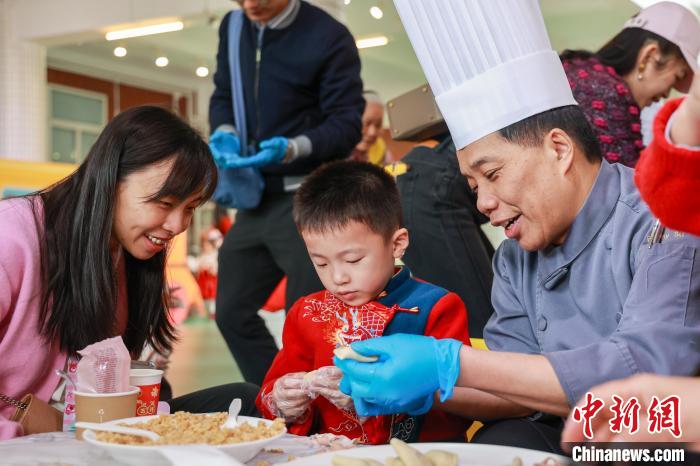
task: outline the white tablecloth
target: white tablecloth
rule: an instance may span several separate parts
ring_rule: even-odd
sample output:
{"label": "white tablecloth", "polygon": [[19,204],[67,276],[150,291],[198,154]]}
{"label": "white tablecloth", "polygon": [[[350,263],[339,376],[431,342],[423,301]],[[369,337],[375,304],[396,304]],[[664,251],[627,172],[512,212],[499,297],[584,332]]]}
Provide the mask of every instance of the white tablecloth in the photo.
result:
{"label": "white tablecloth", "polygon": [[[85,442],[76,440],[73,433],[51,433],[23,437],[6,441],[0,442],[0,466],[7,466],[117,466],[123,466],[123,464],[114,460],[105,452],[96,447]],[[245,464],[249,466],[259,466],[264,461],[271,465],[288,462],[296,458],[352,446],[345,438],[337,438],[331,441],[329,436],[301,437],[288,434],[270,444],[252,460]]]}

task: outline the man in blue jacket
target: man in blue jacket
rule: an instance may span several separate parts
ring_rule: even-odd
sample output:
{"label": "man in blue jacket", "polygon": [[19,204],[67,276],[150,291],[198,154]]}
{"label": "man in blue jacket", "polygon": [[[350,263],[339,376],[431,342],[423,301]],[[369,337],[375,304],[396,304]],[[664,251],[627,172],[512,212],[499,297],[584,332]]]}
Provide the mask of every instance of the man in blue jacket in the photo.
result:
{"label": "man in blue jacket", "polygon": [[[299,297],[323,289],[292,219],[292,196],[304,176],[326,161],[347,157],[361,138],[361,118],[364,107],[359,57],[353,38],[347,28],[320,9],[300,0],[238,0],[244,14],[240,36],[239,57],[240,73],[245,104],[247,147],[265,154],[266,165],[260,167],[266,186],[260,204],[251,210],[238,210],[235,223],[227,235],[219,254],[219,262],[216,316],[217,323],[246,381],[260,385],[277,351],[274,340],[257,313],[282,277],[287,276],[286,303],[290,307]],[[214,132],[212,139],[236,141],[219,147],[237,147],[240,126],[235,120],[232,102],[232,81],[229,59],[229,13],[224,18],[220,27],[214,92],[210,102],[210,126]],[[239,154],[231,149],[214,151],[215,158],[238,160]]]}

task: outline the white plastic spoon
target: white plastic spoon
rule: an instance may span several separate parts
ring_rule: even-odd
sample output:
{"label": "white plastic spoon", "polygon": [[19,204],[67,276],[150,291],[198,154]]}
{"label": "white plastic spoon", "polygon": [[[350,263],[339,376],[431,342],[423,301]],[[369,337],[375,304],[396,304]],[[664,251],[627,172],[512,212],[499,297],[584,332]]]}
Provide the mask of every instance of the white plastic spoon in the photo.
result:
{"label": "white plastic spoon", "polygon": [[237,417],[241,409],[242,403],[240,398],[235,398],[231,403],[229,407],[228,413],[228,417],[224,424],[220,428],[226,428],[230,429],[238,427]]}
{"label": "white plastic spoon", "polygon": [[160,437],[157,433],[141,429],[132,428],[111,424],[84,422],[77,422],[75,427],[88,430],[108,432],[140,436],[146,437],[153,441],[157,441]]}

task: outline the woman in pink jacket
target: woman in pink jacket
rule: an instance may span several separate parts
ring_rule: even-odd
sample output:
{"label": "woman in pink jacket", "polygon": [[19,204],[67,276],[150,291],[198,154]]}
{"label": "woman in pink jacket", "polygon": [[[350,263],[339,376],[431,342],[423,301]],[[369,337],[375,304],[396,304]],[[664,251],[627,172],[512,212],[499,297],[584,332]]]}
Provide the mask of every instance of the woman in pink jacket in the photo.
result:
{"label": "woman in pink jacket", "polygon": [[[147,343],[160,352],[169,351],[176,336],[167,314],[168,293],[164,274],[168,246],[174,237],[187,229],[195,208],[209,199],[217,182],[216,169],[207,145],[195,131],[175,115],[159,107],[138,107],[123,112],[108,124],[90,151],[86,159],[73,174],[49,188],[29,196],[0,201],[0,390],[5,399],[20,399],[28,393],[45,402],[60,402],[58,369],[65,369],[70,358],[75,359],[78,350],[109,337],[120,335],[133,357],[137,357]],[[250,388],[250,395],[243,393],[248,387],[221,386],[208,391],[171,400],[172,410],[210,411],[225,410],[234,394],[254,401],[256,387]],[[21,425],[8,419],[16,408],[0,398],[0,440],[24,434]]]}

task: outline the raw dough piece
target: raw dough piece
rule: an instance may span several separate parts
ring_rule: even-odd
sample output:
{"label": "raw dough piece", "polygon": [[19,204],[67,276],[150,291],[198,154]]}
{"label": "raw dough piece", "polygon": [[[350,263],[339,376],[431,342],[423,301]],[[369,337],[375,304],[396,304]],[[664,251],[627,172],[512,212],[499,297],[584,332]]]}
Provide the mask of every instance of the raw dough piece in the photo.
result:
{"label": "raw dough piece", "polygon": [[424,455],[417,450],[411,447],[406,443],[396,438],[392,438],[390,442],[391,445],[395,450],[405,466],[433,466],[433,463]]}
{"label": "raw dough piece", "polygon": [[434,466],[458,466],[459,460],[458,456],[452,453],[446,451],[438,450],[432,450],[425,453],[425,456],[431,461]]}
{"label": "raw dough piece", "polygon": [[332,459],[333,466],[383,466],[380,462],[370,459],[347,457],[339,455],[335,455]]}
{"label": "raw dough piece", "polygon": [[341,346],[333,350],[334,354],[340,359],[349,359],[354,360],[360,362],[375,362],[379,359],[378,356],[369,356],[369,357],[361,355],[354,350],[349,346]]}
{"label": "raw dough piece", "polygon": [[388,457],[385,462],[385,466],[405,466],[405,465],[401,459],[397,457]]}

